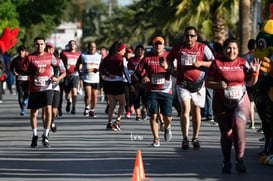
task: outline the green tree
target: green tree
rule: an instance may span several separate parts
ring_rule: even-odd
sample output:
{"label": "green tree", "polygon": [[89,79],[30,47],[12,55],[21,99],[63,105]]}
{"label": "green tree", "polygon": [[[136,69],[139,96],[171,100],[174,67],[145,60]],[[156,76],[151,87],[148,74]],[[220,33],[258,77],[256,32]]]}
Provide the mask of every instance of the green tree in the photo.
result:
{"label": "green tree", "polygon": [[61,23],[61,20],[65,18],[64,13],[68,3],[71,0],[31,0],[33,1],[25,0],[21,0],[19,1],[13,0],[12,3],[17,5],[16,9],[19,15],[20,28],[23,33],[22,39],[20,39],[22,44],[29,48],[32,47],[34,37],[39,36],[46,37],[51,34],[57,25]]}

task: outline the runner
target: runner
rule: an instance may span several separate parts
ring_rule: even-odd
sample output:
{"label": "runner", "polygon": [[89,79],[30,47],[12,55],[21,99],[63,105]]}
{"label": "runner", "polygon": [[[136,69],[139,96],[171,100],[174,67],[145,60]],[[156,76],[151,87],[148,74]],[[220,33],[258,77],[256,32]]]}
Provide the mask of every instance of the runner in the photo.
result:
{"label": "runner", "polygon": [[224,173],[231,173],[231,149],[233,143],[235,148],[236,170],[240,173],[244,173],[247,171],[243,161],[245,148],[245,131],[246,123],[249,117],[250,109],[250,104],[245,85],[245,81],[248,86],[253,86],[257,82],[260,66],[259,59],[254,58],[253,62],[249,65],[245,59],[238,57],[239,50],[238,49],[238,40],[230,38],[224,42],[224,57],[223,57],[212,62],[211,66],[208,71],[207,86],[215,90],[215,93],[213,101],[213,109],[216,121],[218,122],[221,134],[221,144],[222,152],[224,157],[222,171]]}
{"label": "runner", "polygon": [[[146,88],[147,92],[146,106],[147,112],[150,117],[150,124],[152,132],[154,139],[152,145],[154,147],[159,147],[160,145],[157,116],[159,112],[159,106],[161,114],[162,113],[165,126],[165,132],[164,137],[165,141],[170,141],[172,137],[171,126],[172,116],[172,82],[170,72],[166,70],[168,70],[168,65],[166,61],[166,58],[168,54],[164,49],[164,39],[161,37],[155,37],[153,40],[153,52],[148,54],[141,60],[136,69],[135,73],[135,77],[140,81],[147,84]],[[145,70],[147,74],[142,77],[142,73]]]}
{"label": "runner", "polygon": [[[45,49],[45,39],[42,37],[36,37],[34,40],[35,52],[27,56],[25,60],[21,70],[21,74],[30,76],[29,89],[30,92],[28,104],[28,109],[30,109],[30,121],[33,133],[32,141],[31,143],[31,147],[38,147],[37,119],[38,113],[39,108],[43,108],[45,112],[45,117],[43,120],[44,132],[42,136],[42,143],[44,147],[50,147],[49,141],[48,137],[51,124],[52,114],[52,97],[53,99],[52,83],[57,82],[57,78],[58,67],[56,58],[50,54],[44,51]],[[54,70],[54,76],[52,75],[51,66],[53,66]]]}
{"label": "runner", "polygon": [[[133,100],[134,108],[136,112],[136,120],[138,121],[141,119],[139,118],[145,119],[146,117],[146,110],[145,106],[146,100],[146,84],[142,83],[142,82],[137,80],[134,76],[131,76],[132,81],[135,89],[135,93],[133,96]],[[137,66],[144,56],[144,48],[142,45],[138,45],[135,49],[135,56],[129,60],[128,65],[128,69],[130,74],[133,75]],[[144,70],[141,75],[144,76],[146,73]],[[142,108],[140,111],[140,106],[142,102]]]}
{"label": "runner", "polygon": [[17,55],[12,61],[10,67],[10,69],[16,77],[16,88],[18,95],[18,101],[21,111],[20,115],[26,115],[25,106],[27,106],[28,101],[29,89],[29,77],[24,75],[20,75],[19,72],[23,64],[25,59],[28,54],[26,51],[26,48],[22,45],[17,48],[18,57]]}
{"label": "runner", "polygon": [[[65,81],[65,96],[67,103],[66,108],[66,112],[70,112],[71,109],[71,114],[76,114],[76,113],[77,91],[79,82],[79,73],[76,69],[76,65],[81,54],[80,52],[76,51],[77,46],[76,41],[72,40],[70,40],[68,44],[69,44],[69,50],[64,50],[61,54],[61,56],[60,56],[65,66],[67,71],[67,75],[64,81]],[[72,111],[71,108],[71,97],[72,99]]]}
{"label": "runner", "polygon": [[[125,90],[123,80],[123,75],[125,75],[125,77],[128,81],[130,85],[131,84],[131,80],[129,76],[129,74],[124,67],[124,61],[123,57],[125,53],[125,45],[122,43],[117,41],[113,43],[109,50],[109,54],[108,55],[102,62],[99,69],[101,76],[104,81],[103,85],[105,93],[109,102],[108,115],[108,123],[106,127],[107,130],[121,130],[120,126],[120,122],[122,115],[123,114],[126,102],[125,99]],[[116,120],[113,124],[112,121],[113,112],[116,104],[116,100],[119,104],[118,114]],[[133,92],[134,90],[133,86],[131,85],[130,87],[130,91]]]}
{"label": "runner", "polygon": [[[63,63],[61,59],[60,59],[55,56],[57,63],[59,67],[58,76],[56,80],[56,82],[54,82],[52,86],[53,90],[52,110],[52,114],[51,129],[52,132],[56,132],[57,131],[57,127],[55,121],[56,116],[57,118],[57,110],[59,105],[60,99],[60,89],[59,82],[65,78],[66,74],[66,70]],[[55,51],[54,46],[52,43],[48,43],[47,42],[45,51],[53,55]],[[46,116],[45,115],[45,110],[43,110],[43,116]],[[42,117],[44,118],[46,117]]]}
{"label": "runner", "polygon": [[181,114],[180,118],[181,128],[183,138],[182,145],[182,149],[189,149],[190,146],[188,136],[189,132],[190,120],[190,111],[192,115],[192,120],[193,132],[192,143],[195,150],[200,148],[199,138],[199,133],[201,122],[201,108],[204,107],[206,94],[205,86],[204,82],[205,78],[205,70],[210,66],[211,62],[210,60],[214,59],[213,53],[211,51],[209,47],[201,43],[197,42],[198,37],[196,28],[192,27],[186,27],[184,31],[184,41],[175,45],[172,49],[167,58],[170,66],[171,72],[174,72],[173,63],[176,58],[177,60],[177,72],[176,91],[181,107]]}
{"label": "runner", "polygon": [[[96,106],[97,102],[97,98],[99,85],[99,71],[98,71],[101,60],[101,55],[97,53],[96,44],[95,42],[89,42],[88,45],[87,50],[88,48],[87,54],[82,54],[80,58],[79,64],[82,64],[82,77],[85,93],[85,98],[84,96],[85,104],[85,109],[83,114],[86,116],[95,117],[96,117],[95,111],[94,110]],[[91,109],[90,106],[90,102],[91,104]]]}

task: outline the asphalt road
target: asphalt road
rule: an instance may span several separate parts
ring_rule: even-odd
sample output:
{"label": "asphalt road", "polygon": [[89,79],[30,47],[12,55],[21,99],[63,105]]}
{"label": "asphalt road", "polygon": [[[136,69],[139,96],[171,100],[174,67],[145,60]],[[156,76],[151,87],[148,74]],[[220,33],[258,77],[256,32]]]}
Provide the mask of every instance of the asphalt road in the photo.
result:
{"label": "asphalt road", "polygon": [[[219,128],[213,125],[209,122],[202,122],[200,134],[201,147],[199,151],[191,149],[187,151],[181,150],[181,142],[182,138],[179,123],[179,119],[175,111],[172,125],[173,139],[169,142],[163,142],[164,133],[160,131],[161,145],[158,149],[151,147],[153,137],[151,133],[148,120],[135,121],[133,114],[129,119],[123,118],[121,124],[121,131],[105,131],[107,116],[104,112],[105,106],[105,102],[99,102],[96,109],[97,117],[92,119],[82,115],[84,107],[83,102],[83,96],[79,96],[77,106],[77,114],[73,115],[65,113],[55,121],[59,130],[55,133],[50,133],[50,140],[51,148],[44,148],[39,142],[39,147],[34,149],[30,147],[32,133],[29,122],[29,116],[19,116],[19,107],[17,103],[17,96],[13,95],[4,95],[4,103],[0,104],[0,180],[11,181],[20,180],[58,181],[83,180],[128,181],[132,179],[137,150],[141,150],[145,172],[147,180],[162,181],[188,181],[207,180],[211,181],[226,180],[272,180],[273,174],[273,167],[259,164],[258,152],[262,150],[263,143],[258,141],[263,135],[251,129],[246,129],[247,138],[246,142],[245,161],[248,171],[246,174],[238,174],[235,170],[234,156],[232,162],[232,172],[229,176],[221,173],[222,154],[220,148],[220,137]],[[39,113],[38,133],[40,138],[43,132]],[[256,114],[257,127],[259,128],[259,119]],[[192,136],[192,128],[189,135]]]}

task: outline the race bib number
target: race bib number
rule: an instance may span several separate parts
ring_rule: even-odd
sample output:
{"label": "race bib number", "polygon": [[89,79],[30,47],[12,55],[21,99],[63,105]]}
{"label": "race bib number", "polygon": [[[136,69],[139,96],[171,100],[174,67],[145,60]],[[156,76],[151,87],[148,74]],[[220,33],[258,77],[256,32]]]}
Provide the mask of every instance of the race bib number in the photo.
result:
{"label": "race bib number", "polygon": [[28,76],[19,75],[18,78],[18,80],[25,81],[29,80],[28,79]]}
{"label": "race bib number", "polygon": [[76,65],[76,63],[77,59],[69,58],[68,59],[67,64],[70,65]]}
{"label": "race bib number", "polygon": [[35,76],[34,79],[34,85],[37,86],[46,86],[49,79],[48,76]]}
{"label": "race bib number", "polygon": [[164,84],[165,82],[165,74],[152,74],[151,79],[151,83],[154,84]]}
{"label": "race bib number", "polygon": [[181,65],[194,65],[192,64],[196,62],[196,55],[182,55],[181,58]]}
{"label": "race bib number", "polygon": [[243,95],[244,91],[243,92],[243,87],[241,86],[232,86],[230,87],[226,87],[228,88],[224,89],[224,94],[226,99],[231,100],[240,100]]}
{"label": "race bib number", "polygon": [[87,71],[90,72],[94,72],[94,70],[95,70],[97,66],[93,64],[87,64]]}

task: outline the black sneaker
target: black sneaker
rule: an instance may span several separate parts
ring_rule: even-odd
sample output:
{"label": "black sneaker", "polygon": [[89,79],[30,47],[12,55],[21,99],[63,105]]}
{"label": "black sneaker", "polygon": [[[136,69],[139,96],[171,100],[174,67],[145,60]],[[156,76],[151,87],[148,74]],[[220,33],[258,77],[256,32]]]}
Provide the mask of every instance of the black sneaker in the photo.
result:
{"label": "black sneaker", "polygon": [[246,168],[242,159],[239,159],[236,164],[236,171],[239,173],[246,173],[247,172]]}
{"label": "black sneaker", "polygon": [[56,132],[57,131],[57,127],[54,121],[52,121],[51,124],[51,130],[52,132]]}
{"label": "black sneaker", "polygon": [[147,115],[145,110],[142,110],[141,113],[141,117],[142,119],[146,119]]}
{"label": "black sneaker", "polygon": [[31,145],[29,145],[33,148],[38,147],[38,136],[33,136],[32,139]]}
{"label": "black sneaker", "polygon": [[71,104],[70,100],[69,102],[67,102],[66,108],[66,112],[70,112],[71,107],[70,109]]}
{"label": "black sneaker", "polygon": [[62,117],[61,116],[63,115],[62,110],[59,110],[58,112],[58,116]]}
{"label": "black sneaker", "polygon": [[71,114],[76,114],[75,108],[73,107],[71,111]]}
{"label": "black sneaker", "polygon": [[192,142],[194,149],[199,150],[200,148],[200,144],[198,138],[192,138]]}
{"label": "black sneaker", "polygon": [[44,147],[49,148],[50,148],[50,146],[49,142],[48,137],[47,137],[43,135],[42,138],[42,143]]}
{"label": "black sneaker", "polygon": [[223,161],[222,168],[222,173],[226,174],[230,174],[231,172],[231,166],[232,168],[231,163],[230,161]]}
{"label": "black sneaker", "polygon": [[189,149],[189,142],[187,138],[184,138],[182,142],[182,149],[186,150]]}

